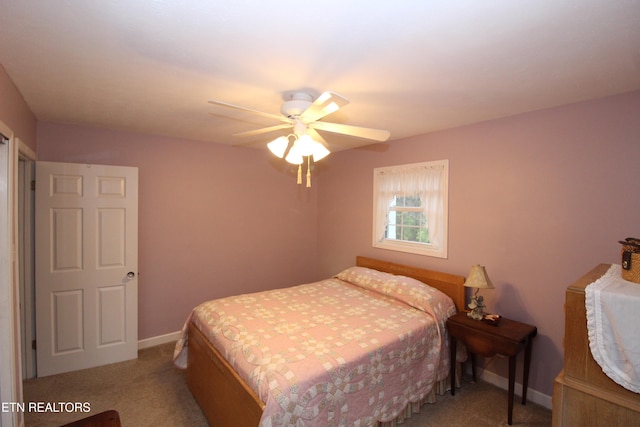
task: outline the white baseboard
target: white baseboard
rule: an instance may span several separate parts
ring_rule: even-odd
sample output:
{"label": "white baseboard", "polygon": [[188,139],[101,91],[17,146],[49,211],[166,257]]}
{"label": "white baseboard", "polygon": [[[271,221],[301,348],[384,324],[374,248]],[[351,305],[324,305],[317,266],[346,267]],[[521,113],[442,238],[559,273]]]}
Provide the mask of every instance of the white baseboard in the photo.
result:
{"label": "white baseboard", "polygon": [[163,335],[144,339],[138,341],[138,350],[143,349],[163,344],[172,342],[176,342],[180,337],[181,331],[170,333]]}
{"label": "white baseboard", "polygon": [[[508,391],[508,379],[487,370],[477,367],[477,377],[486,382]],[[527,391],[527,401],[531,401],[548,409],[552,409],[552,397],[532,389],[529,387]],[[522,384],[517,382],[515,384],[515,394],[522,397]],[[471,376],[470,365],[468,374]]]}

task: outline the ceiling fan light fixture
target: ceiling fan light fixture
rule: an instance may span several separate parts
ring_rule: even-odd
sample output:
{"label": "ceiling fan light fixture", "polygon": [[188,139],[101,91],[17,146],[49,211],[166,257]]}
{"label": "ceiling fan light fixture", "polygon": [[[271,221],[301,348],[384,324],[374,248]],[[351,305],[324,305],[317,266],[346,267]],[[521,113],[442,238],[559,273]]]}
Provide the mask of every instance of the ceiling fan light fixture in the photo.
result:
{"label": "ceiling fan light fixture", "polygon": [[314,163],[324,158],[328,155],[330,154],[330,150],[328,150],[325,146],[318,142],[315,142],[314,147],[313,153],[312,154]]}
{"label": "ceiling fan light fixture", "polygon": [[281,136],[266,145],[272,153],[279,158],[283,158],[286,151],[289,145],[288,137],[284,136]]}
{"label": "ceiling fan light fixture", "polygon": [[[279,158],[284,158],[289,163],[298,165],[303,163],[304,157],[313,157],[314,163],[327,156],[330,152],[323,144],[317,141],[313,140],[309,134],[297,135],[292,134],[287,136],[280,136],[266,145],[272,153]],[[289,144],[289,137],[294,137],[294,142],[288,152]]]}
{"label": "ceiling fan light fixture", "polygon": [[288,129],[292,132],[285,136],[281,136],[266,144],[268,148],[277,158],[284,158],[289,164],[298,165],[298,184],[302,184],[302,165],[306,159],[307,165],[307,187],[311,187],[311,162],[317,162],[330,154],[329,146],[322,136],[317,132],[318,130],[378,141],[385,141],[390,137],[389,131],[320,121],[325,117],[337,111],[349,103],[348,99],[334,92],[326,91],[316,97],[308,92],[293,92],[286,95],[285,101],[281,106],[281,116],[221,101],[208,101],[212,104],[247,112],[278,120],[281,124],[243,132],[235,133],[234,136],[253,136]]}
{"label": "ceiling fan light fixture", "polygon": [[302,156],[309,156],[314,154],[315,147],[318,143],[311,138],[308,134],[300,135],[294,145],[297,145],[299,151]]}
{"label": "ceiling fan light fixture", "polygon": [[298,144],[298,140],[296,140],[290,150],[285,159],[288,163],[299,165],[303,163],[303,154],[302,154]]}

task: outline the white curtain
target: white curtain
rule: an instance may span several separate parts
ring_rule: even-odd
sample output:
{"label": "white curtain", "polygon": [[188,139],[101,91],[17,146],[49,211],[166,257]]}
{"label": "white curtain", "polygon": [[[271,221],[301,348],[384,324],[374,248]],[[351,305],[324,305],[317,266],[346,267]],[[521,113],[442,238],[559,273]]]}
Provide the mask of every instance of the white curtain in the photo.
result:
{"label": "white curtain", "polygon": [[376,207],[376,241],[380,243],[385,237],[385,231],[389,222],[388,214],[390,205],[394,197],[419,196],[422,202],[427,223],[431,245],[435,248],[440,248],[443,242],[444,234],[443,216],[444,212],[445,170],[444,162],[433,162],[376,169],[375,174],[377,196]]}

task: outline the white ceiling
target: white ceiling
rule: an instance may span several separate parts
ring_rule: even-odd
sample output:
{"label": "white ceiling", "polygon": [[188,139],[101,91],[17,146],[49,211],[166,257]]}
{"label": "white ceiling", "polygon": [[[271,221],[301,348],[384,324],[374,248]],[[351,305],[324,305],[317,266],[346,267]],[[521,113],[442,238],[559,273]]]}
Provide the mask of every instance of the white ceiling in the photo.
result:
{"label": "white ceiling", "polygon": [[[215,99],[278,115],[284,92],[305,88],[317,93],[332,90],[350,99],[351,103],[323,120],[390,130],[391,140],[515,114],[640,89],[640,0],[417,0],[413,1],[329,0],[319,1],[211,0],[1,0],[0,5],[0,61],[39,121],[80,124],[227,144],[243,143],[231,134],[277,124],[268,118],[212,105],[206,101]],[[324,133],[327,142],[355,143],[355,139]],[[261,147],[276,134],[254,138]]]}

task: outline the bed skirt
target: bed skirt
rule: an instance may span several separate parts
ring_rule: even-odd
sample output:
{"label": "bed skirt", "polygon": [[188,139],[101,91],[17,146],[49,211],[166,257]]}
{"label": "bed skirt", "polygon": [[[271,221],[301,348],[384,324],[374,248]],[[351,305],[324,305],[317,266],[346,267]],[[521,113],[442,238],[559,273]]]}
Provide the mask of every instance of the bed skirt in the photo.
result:
{"label": "bed skirt", "polygon": [[[413,415],[421,413],[422,409],[428,410],[428,408],[422,408],[426,404],[435,404],[438,396],[444,396],[450,389],[450,379],[448,376],[447,378],[436,383],[429,393],[420,401],[409,403],[399,415],[393,420],[386,422],[378,422],[375,427],[395,427],[403,424],[406,419],[411,419]],[[462,370],[462,363],[456,363],[456,387],[460,387],[460,381]]]}

